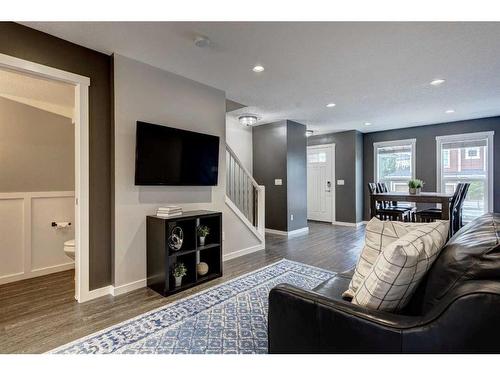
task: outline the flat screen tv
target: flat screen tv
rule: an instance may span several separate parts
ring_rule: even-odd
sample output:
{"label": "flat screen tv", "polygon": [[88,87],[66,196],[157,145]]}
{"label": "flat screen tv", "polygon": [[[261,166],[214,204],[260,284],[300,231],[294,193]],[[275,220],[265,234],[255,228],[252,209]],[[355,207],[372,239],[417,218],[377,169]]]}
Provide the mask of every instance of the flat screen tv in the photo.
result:
{"label": "flat screen tv", "polygon": [[136,142],[135,185],[213,186],[217,185],[218,175],[219,145],[219,137],[158,125],[137,121]]}

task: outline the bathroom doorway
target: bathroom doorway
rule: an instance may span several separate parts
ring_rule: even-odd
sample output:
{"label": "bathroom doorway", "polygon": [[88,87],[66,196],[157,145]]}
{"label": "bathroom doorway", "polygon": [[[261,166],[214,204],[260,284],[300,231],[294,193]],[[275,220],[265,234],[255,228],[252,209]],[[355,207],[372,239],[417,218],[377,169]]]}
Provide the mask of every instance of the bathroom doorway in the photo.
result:
{"label": "bathroom doorway", "polygon": [[2,178],[0,185],[0,218],[3,244],[0,244],[0,285],[75,268],[75,297],[80,303],[100,295],[100,291],[89,291],[88,173],[88,89],[90,82],[89,78],[5,55],[0,54],[0,108],[3,124],[9,131],[3,132],[0,141],[4,145],[0,154],[0,171]]}

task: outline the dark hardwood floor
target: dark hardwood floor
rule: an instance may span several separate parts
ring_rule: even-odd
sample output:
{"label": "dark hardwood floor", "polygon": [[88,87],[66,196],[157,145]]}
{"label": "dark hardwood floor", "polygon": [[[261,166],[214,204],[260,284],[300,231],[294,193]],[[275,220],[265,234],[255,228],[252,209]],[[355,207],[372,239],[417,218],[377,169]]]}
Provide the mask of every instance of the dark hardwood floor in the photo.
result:
{"label": "dark hardwood floor", "polygon": [[77,303],[74,299],[74,271],[67,271],[0,286],[0,353],[42,353],[79,338],[118,323],[196,292],[285,258],[334,271],[341,272],[354,266],[364,240],[364,226],[359,228],[336,226],[324,223],[309,222],[310,230],[309,234],[289,238],[275,235],[266,235],[266,250],[246,255],[224,263],[224,277],[171,297],[165,298],[147,288],[143,288],[117,297],[107,296],[82,304]]}

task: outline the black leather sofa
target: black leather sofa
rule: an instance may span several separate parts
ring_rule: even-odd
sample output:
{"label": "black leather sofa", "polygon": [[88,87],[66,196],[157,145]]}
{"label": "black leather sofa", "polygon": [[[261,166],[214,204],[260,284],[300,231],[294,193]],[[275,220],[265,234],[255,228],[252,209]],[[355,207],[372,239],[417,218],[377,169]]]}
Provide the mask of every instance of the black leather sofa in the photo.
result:
{"label": "black leather sofa", "polygon": [[269,296],[269,353],[500,353],[500,214],[486,214],[464,227],[449,240],[417,290],[409,304],[400,313],[389,313],[363,308],[342,299],[341,294],[347,289],[351,276],[351,272],[340,274],[316,287],[313,291],[303,290],[287,284],[281,284],[272,289]]}

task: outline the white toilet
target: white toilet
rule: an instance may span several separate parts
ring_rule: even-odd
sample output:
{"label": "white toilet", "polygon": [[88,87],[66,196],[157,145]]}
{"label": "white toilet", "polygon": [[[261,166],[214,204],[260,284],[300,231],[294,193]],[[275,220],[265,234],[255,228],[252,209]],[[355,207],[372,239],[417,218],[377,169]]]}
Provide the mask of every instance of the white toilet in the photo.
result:
{"label": "white toilet", "polygon": [[64,250],[65,254],[73,260],[75,260],[75,240],[73,239],[65,242],[64,243]]}

